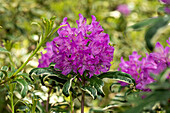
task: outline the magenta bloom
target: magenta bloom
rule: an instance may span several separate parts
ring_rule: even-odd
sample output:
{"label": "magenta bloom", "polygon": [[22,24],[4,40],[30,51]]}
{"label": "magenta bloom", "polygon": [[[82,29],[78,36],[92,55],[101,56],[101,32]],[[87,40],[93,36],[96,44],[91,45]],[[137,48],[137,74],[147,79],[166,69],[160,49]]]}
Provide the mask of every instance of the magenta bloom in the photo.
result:
{"label": "magenta bloom", "polygon": [[[150,71],[151,73],[155,68],[156,70],[157,66],[154,62],[154,61],[150,59],[148,55],[144,58],[141,60],[138,59],[142,56],[140,54],[139,56],[137,52],[133,52],[132,55],[129,56],[129,61],[124,61],[123,56],[121,59],[121,63],[119,65],[120,68],[118,69],[120,70],[131,75],[135,80],[136,84],[136,88],[142,90],[147,91],[150,89],[146,88],[146,85],[151,83],[155,81],[154,80],[150,75]],[[121,85],[128,85],[125,83],[121,82]]]}
{"label": "magenta bloom", "polygon": [[165,7],[164,10],[167,14],[170,14],[170,8],[169,7]]}
{"label": "magenta bloom", "polygon": [[38,67],[41,68],[48,67],[51,62],[51,58],[53,54],[52,45],[52,43],[51,42],[47,42],[46,45],[47,48],[44,49],[47,51],[44,55],[41,51],[41,55],[42,55],[40,59],[39,58],[39,63]]}
{"label": "magenta bloom", "polygon": [[77,28],[71,28],[68,22],[67,21],[67,17],[64,18],[62,23],[60,24],[62,25],[66,25],[68,26],[61,27],[58,31],[58,37],[54,38],[52,42],[51,41],[52,47],[52,53],[49,61],[56,63],[55,68],[57,68],[62,71],[62,74],[66,75],[70,73],[72,71],[81,75],[83,75],[84,71],[86,70],[90,76],[90,77],[95,74],[99,74],[102,72],[107,72],[110,68],[111,64],[109,63],[112,61],[113,57],[114,47],[110,46],[109,43],[109,35],[105,33],[103,33],[103,29],[101,25],[100,26],[98,21],[97,23],[95,16],[92,15],[92,21],[90,25],[89,26],[86,22],[86,18],[83,17],[83,15],[79,14],[79,20],[76,21],[78,26]]}
{"label": "magenta bloom", "polygon": [[166,4],[170,4],[170,0],[161,0],[162,2]]}
{"label": "magenta bloom", "polygon": [[[165,50],[164,47],[158,42],[157,41],[155,48],[155,52],[151,53],[150,52],[150,56],[154,61],[157,65],[157,69],[153,71],[153,73],[158,74],[159,74],[168,67],[170,67],[170,47],[165,47]],[[168,39],[167,42],[169,42]]]}
{"label": "magenta bloom", "polygon": [[126,15],[126,16],[130,14],[131,11],[130,10],[126,4],[122,4],[118,6],[117,9],[118,11],[124,15]]}

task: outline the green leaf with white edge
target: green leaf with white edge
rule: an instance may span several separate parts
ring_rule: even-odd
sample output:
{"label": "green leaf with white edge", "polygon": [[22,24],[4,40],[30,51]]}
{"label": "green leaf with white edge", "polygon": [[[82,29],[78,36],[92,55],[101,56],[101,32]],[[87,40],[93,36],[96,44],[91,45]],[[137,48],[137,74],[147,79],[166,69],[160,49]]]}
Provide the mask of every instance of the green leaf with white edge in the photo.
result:
{"label": "green leaf with white edge", "polygon": [[43,105],[39,102],[41,101],[37,101],[36,107],[39,111],[39,113],[45,113],[44,106],[41,106]]}
{"label": "green leaf with white edge", "polygon": [[28,83],[23,79],[17,79],[16,81],[20,86],[21,84],[21,96],[24,98],[26,95],[28,91]]}
{"label": "green leaf with white edge", "polygon": [[26,106],[19,106],[19,107],[16,111],[20,113],[25,113],[23,112],[29,113],[30,109]]}
{"label": "green leaf with white edge", "polygon": [[90,85],[94,87],[97,91],[97,94],[102,96],[103,97],[104,97],[104,93],[102,87],[103,89],[104,83],[100,78],[99,78],[95,76],[91,76],[93,77],[89,78]]}
{"label": "green leaf with white edge", "polygon": [[8,71],[9,68],[7,66],[3,66],[2,65],[1,70]]}
{"label": "green leaf with white edge", "polygon": [[55,105],[51,107],[50,111],[52,112],[52,111],[56,112],[55,111],[59,112],[63,112],[66,113],[70,111],[70,105],[66,102],[59,102],[61,103],[55,104]]}
{"label": "green leaf with white edge", "polygon": [[81,89],[89,94],[90,94],[91,97],[95,100],[97,97],[97,92],[96,88],[89,86],[84,86],[82,87],[81,88]]}
{"label": "green leaf with white edge", "polygon": [[45,79],[49,78],[48,77],[57,81],[57,82],[64,83],[68,80],[68,77],[64,76],[66,75],[61,74],[61,71],[56,71],[55,69],[49,68],[35,68],[31,70],[29,74],[32,79],[35,78],[35,79],[37,78],[33,76],[37,76],[39,80],[39,78],[42,78],[44,82],[45,80]]}
{"label": "green leaf with white edge", "polygon": [[119,91],[119,87],[122,85],[119,83],[112,83],[110,86],[110,91],[113,92],[118,92]]}
{"label": "green leaf with white edge", "polygon": [[32,81],[27,73],[21,73],[17,74],[18,77],[22,77],[28,79],[26,80],[30,80],[28,81],[32,83]]}
{"label": "green leaf with white edge", "polygon": [[157,22],[160,20],[160,17],[156,17],[158,18],[152,18],[146,19],[133,25],[128,27],[128,28],[132,28],[134,30],[138,30],[144,27],[155,24]]}
{"label": "green leaf with white edge", "polygon": [[73,81],[75,77],[72,78],[65,83],[62,90],[62,92],[67,98],[69,96],[69,92],[72,85],[72,81]]}
{"label": "green leaf with white edge", "polygon": [[4,48],[0,47],[0,53],[3,52],[1,53],[6,53],[10,54],[10,52]]}
{"label": "green leaf with white edge", "polygon": [[98,77],[101,79],[106,78],[117,80],[127,83],[133,85],[135,85],[135,81],[130,74],[125,73],[120,71],[112,71],[114,72],[109,72],[103,73],[97,76]]}
{"label": "green leaf with white edge", "polygon": [[169,19],[170,17],[160,17],[159,22],[158,22],[154,24],[147,30],[145,34],[145,38],[146,44],[149,50],[153,51],[153,46],[151,42],[151,41],[154,36],[158,31],[159,29],[165,26],[169,23]]}
{"label": "green leaf with white edge", "polygon": [[2,66],[0,70],[1,72],[5,74],[6,78],[8,76],[7,71],[8,71],[8,67],[6,66]]}

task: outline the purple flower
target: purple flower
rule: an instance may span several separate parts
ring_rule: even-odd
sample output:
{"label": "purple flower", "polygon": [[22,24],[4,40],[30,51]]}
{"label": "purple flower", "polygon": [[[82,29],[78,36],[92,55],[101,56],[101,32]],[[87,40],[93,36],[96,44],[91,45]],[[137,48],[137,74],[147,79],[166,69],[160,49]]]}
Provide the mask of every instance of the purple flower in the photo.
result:
{"label": "purple flower", "polygon": [[[152,72],[155,74],[159,74],[168,67],[170,67],[170,47],[168,47],[168,46],[164,48],[159,42],[157,42],[155,47],[155,51],[152,53],[150,53],[150,56],[154,61],[157,65],[157,69],[156,69]],[[169,43],[168,39],[167,42]]]}
{"label": "purple flower", "polygon": [[164,10],[167,14],[170,14],[170,8],[169,7],[165,7]]}
{"label": "purple flower", "polygon": [[110,46],[109,43],[109,35],[102,32],[104,31],[101,25],[100,26],[98,21],[97,23],[95,16],[92,15],[92,21],[90,25],[89,26],[86,22],[86,18],[83,17],[83,15],[79,14],[79,20],[76,21],[78,26],[77,28],[72,28],[67,21],[67,17],[64,18],[62,23],[60,24],[63,25],[68,25],[62,27],[57,31],[59,36],[53,39],[51,43],[52,47],[52,53],[50,57],[48,58],[50,62],[56,63],[54,68],[57,68],[62,71],[62,74],[66,75],[70,73],[72,71],[81,75],[83,75],[84,71],[87,71],[91,78],[94,74],[99,74],[102,72],[107,72],[110,68],[111,64],[109,63],[112,61],[113,57],[114,47]]}
{"label": "purple flower", "polygon": [[126,4],[122,4],[118,6],[117,9],[118,11],[124,15],[126,15],[126,16],[130,14],[130,12],[131,12]]}
{"label": "purple flower", "polygon": [[47,51],[44,55],[41,51],[41,55],[42,55],[40,59],[39,58],[39,63],[38,67],[41,68],[48,67],[51,62],[51,57],[53,54],[52,46],[52,42],[47,42],[46,45],[47,48],[44,49]]}
{"label": "purple flower", "polygon": [[[147,55],[146,58],[144,58],[141,60],[138,59],[142,56],[140,54],[139,56],[137,52],[133,52],[132,55],[129,56],[129,61],[124,61],[123,56],[121,59],[121,63],[119,65],[120,68],[118,69],[120,70],[131,75],[135,80],[136,84],[136,88],[142,90],[146,91],[151,90],[147,88],[146,85],[151,83],[155,81],[154,80],[150,75],[150,71],[151,73],[155,68],[156,70],[157,66],[151,58]],[[126,83],[122,82],[121,81],[121,85],[127,85]]]}
{"label": "purple flower", "polygon": [[166,4],[170,4],[170,0],[159,0]]}
{"label": "purple flower", "polygon": [[[136,88],[144,91],[148,91],[151,90],[147,88],[146,85],[151,83],[155,81],[154,80],[150,75],[151,73],[159,75],[157,74],[159,74],[168,67],[170,67],[170,47],[165,47],[165,48],[158,42],[157,42],[155,47],[155,51],[153,53],[147,54],[146,53],[146,57],[143,57],[142,60],[139,60],[139,59],[141,56],[136,53],[138,52],[133,52],[132,55],[129,56],[129,61],[124,61],[122,56],[121,61],[121,63],[119,65],[119,70],[120,70],[131,75],[135,80],[136,82]],[[125,83],[120,81],[121,85],[128,85]],[[167,79],[169,79],[170,77],[170,73],[167,74]],[[167,39],[167,42],[170,46],[170,37],[168,41]]]}

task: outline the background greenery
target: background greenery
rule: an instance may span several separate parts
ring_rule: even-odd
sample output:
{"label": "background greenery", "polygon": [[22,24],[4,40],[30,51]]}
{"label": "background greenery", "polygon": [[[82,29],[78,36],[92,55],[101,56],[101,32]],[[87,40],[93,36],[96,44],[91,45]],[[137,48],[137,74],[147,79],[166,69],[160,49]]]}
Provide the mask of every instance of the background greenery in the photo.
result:
{"label": "background greenery", "polygon": [[[103,27],[105,31],[104,32],[109,34],[111,42],[115,48],[114,58],[112,64],[111,70],[117,70],[120,60],[122,56],[127,60],[129,55],[134,51],[138,51],[141,55],[145,56],[145,52],[151,52],[147,49],[145,39],[145,33],[148,28],[149,27],[145,27],[137,30],[130,29],[129,26],[146,19],[164,15],[164,14],[161,10],[157,10],[163,5],[157,0],[47,0],[0,0],[0,46],[5,48],[12,53],[12,58],[10,59],[7,54],[0,54],[0,67],[5,66],[3,65],[9,66],[12,59],[16,69],[21,66],[21,65],[35,48],[40,37],[41,31],[39,27],[30,23],[35,22],[42,23],[42,18],[44,17],[49,18],[53,16],[57,16],[55,23],[57,27],[62,21],[63,17],[68,17],[68,20],[71,26],[76,26],[76,20],[78,20],[78,14],[81,13],[85,17],[86,17],[89,23],[91,22],[91,15],[95,15],[97,19]],[[93,101],[93,104],[87,101],[86,105],[95,107],[96,106],[104,107],[115,97],[116,93],[109,92],[109,84],[111,84],[111,81],[106,80],[107,84],[104,89],[106,96],[102,99],[98,99],[101,101]],[[170,35],[170,27],[167,25],[159,30],[151,41],[154,46],[157,41],[160,41],[165,47],[166,41]],[[1,97],[0,98],[0,112],[9,112],[9,109],[7,105],[9,101],[5,93],[7,89],[3,87],[4,88],[0,88]],[[119,4],[127,4],[131,11],[130,15],[126,16],[121,15],[116,9]],[[38,63],[38,58],[40,58],[40,50],[37,55],[33,58],[25,68],[24,72],[29,72],[33,67],[37,67]],[[59,93],[55,93],[55,96],[51,98],[54,98],[57,94],[57,97],[52,100],[59,101],[67,101],[69,98],[63,98]],[[37,90],[34,91],[39,93],[36,95],[46,95],[48,89],[44,89],[38,90],[38,88],[43,86],[37,86]],[[79,110],[80,104],[79,106],[78,101],[75,105]],[[16,98],[20,98],[17,95],[17,91],[15,94]],[[57,35],[56,33],[49,41]],[[87,111],[91,107],[86,107]],[[30,98],[30,95],[26,96]],[[43,48],[40,49],[43,51]],[[123,107],[120,109],[124,109]],[[91,99],[85,99],[90,100]]]}

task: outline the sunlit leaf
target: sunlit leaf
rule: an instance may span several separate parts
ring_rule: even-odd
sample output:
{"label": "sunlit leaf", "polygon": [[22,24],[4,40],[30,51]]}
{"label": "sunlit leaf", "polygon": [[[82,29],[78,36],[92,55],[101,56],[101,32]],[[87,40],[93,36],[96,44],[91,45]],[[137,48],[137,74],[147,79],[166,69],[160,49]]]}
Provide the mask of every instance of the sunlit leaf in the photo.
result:
{"label": "sunlit leaf", "polygon": [[132,76],[126,73],[119,71],[115,71],[113,72],[109,72],[103,73],[97,76],[102,79],[105,78],[107,78],[117,80],[128,83],[129,84],[135,85],[135,81],[132,77]]}

